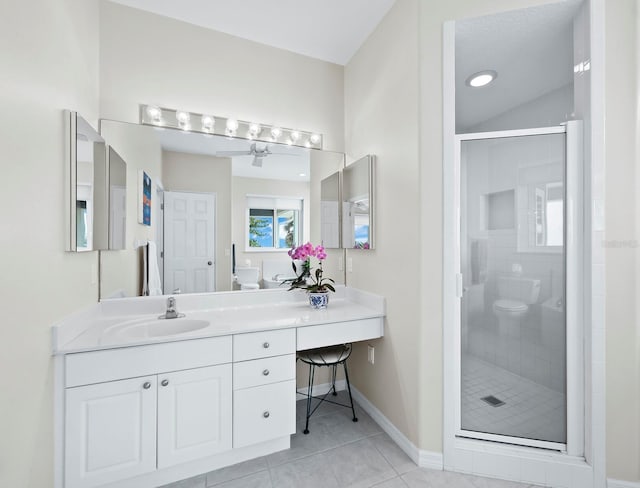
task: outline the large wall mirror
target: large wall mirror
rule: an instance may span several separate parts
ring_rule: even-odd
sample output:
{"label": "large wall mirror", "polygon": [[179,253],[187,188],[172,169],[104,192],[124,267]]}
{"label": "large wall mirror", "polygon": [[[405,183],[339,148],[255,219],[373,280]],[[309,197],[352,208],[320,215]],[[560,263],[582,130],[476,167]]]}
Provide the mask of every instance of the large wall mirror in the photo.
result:
{"label": "large wall mirror", "polygon": [[[100,133],[126,161],[126,221],[114,220],[125,224],[126,246],[122,252],[100,253],[101,299],[117,296],[137,296],[142,294],[144,277],[158,273],[161,293],[166,294],[237,290],[240,286],[235,277],[256,275],[248,271],[256,270],[259,288],[278,287],[281,279],[292,274],[291,261],[287,253],[291,246],[309,241],[319,244],[321,240],[321,182],[344,167],[344,154],[262,142],[112,121],[102,120]],[[343,250],[329,251],[325,272],[339,283],[344,283]],[[150,215],[148,222],[139,224],[138,208],[142,203],[141,173],[149,184],[147,202]]]}
{"label": "large wall mirror", "polygon": [[343,171],[342,210],[342,229],[343,247],[347,249],[374,249],[373,228],[373,200],[374,157],[370,154],[348,165]]}

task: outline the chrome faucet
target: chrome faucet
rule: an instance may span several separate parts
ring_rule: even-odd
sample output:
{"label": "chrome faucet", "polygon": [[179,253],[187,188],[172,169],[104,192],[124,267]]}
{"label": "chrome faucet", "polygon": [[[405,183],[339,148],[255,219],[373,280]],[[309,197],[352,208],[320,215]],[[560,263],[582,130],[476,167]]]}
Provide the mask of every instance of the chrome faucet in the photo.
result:
{"label": "chrome faucet", "polygon": [[167,308],[166,313],[158,317],[161,319],[173,319],[183,317],[186,315],[184,314],[178,313],[176,309],[176,301],[174,297],[169,297],[167,300]]}

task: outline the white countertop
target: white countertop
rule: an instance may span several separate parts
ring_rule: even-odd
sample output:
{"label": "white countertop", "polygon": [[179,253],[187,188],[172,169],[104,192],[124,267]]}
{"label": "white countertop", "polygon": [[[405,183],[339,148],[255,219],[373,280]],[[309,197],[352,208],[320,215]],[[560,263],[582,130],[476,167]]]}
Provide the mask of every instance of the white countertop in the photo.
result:
{"label": "white countertop", "polygon": [[192,339],[285,328],[300,327],[381,317],[385,317],[385,305],[383,297],[347,287],[337,287],[336,294],[331,294],[328,308],[317,310],[310,307],[305,293],[280,290],[263,290],[243,292],[225,292],[175,296],[178,312],[186,314],[186,319],[209,321],[208,327],[180,334],[147,338],[132,338],[120,336],[113,332],[133,321],[155,320],[166,311],[167,296],[106,300],[64,319],[52,327],[53,353],[55,355]]}

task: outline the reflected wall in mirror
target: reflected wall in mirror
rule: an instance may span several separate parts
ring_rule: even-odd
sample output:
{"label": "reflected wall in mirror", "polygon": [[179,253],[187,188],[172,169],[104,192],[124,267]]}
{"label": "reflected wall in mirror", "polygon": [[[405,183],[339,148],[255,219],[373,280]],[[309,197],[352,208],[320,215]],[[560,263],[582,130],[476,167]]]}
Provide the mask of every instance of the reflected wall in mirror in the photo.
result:
{"label": "reflected wall in mirror", "polygon": [[[136,296],[141,294],[143,283],[142,253],[146,246],[133,250],[133,243],[154,242],[157,252],[149,260],[158,264],[159,291],[165,294],[234,290],[240,287],[234,279],[234,248],[236,267],[258,268],[257,283],[261,288],[279,286],[280,282],[271,278],[288,276],[292,273],[291,260],[287,254],[290,245],[320,238],[320,180],[344,167],[344,154],[268,143],[270,155],[256,159],[255,151],[264,149],[264,144],[241,139],[102,120],[101,133],[127,162],[127,180],[135,183],[138,170],[144,170],[152,180],[153,219],[150,226],[138,225],[136,217],[136,184],[127,186],[126,251],[100,254],[101,299],[117,296]],[[342,255],[329,255],[327,269],[336,268],[332,276],[339,283],[344,283],[344,271],[337,272]]]}
{"label": "reflected wall in mirror", "polygon": [[340,201],[341,199],[340,194],[341,172],[336,172],[321,180],[320,208],[321,216],[320,215],[321,229],[321,241],[325,249],[336,249],[341,247],[340,230]]}
{"label": "reflected wall in mirror", "polygon": [[368,155],[344,167],[343,171],[342,222],[343,248],[368,249],[374,249],[373,228],[373,200],[374,156]]}
{"label": "reflected wall in mirror", "polygon": [[108,160],[109,188],[108,192],[109,224],[109,250],[122,250],[126,248],[126,174],[127,171],[126,163],[112,147],[108,148]]}
{"label": "reflected wall in mirror", "polygon": [[67,142],[68,163],[67,168],[67,227],[68,233],[67,250],[75,252],[91,251],[108,248],[108,217],[106,188],[107,184],[106,148],[104,139],[93,129],[89,123],[75,112],[65,110],[66,126],[68,131]]}

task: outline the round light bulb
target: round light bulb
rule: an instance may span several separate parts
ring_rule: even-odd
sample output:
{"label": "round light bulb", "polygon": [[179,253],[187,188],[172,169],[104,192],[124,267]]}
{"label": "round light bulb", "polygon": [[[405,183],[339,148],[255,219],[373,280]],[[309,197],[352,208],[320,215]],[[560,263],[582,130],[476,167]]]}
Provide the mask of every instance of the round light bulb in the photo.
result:
{"label": "round light bulb", "polygon": [[311,148],[312,145],[310,141],[308,140],[306,140],[304,144],[305,147],[307,148]]}
{"label": "round light bulb", "polygon": [[215,119],[213,116],[207,115],[202,115],[201,120],[203,130],[208,131],[212,131],[215,125]]}
{"label": "round light bulb", "polygon": [[239,124],[237,120],[235,119],[228,119],[226,125],[227,130],[231,132],[235,132],[238,128]]}
{"label": "round light bulb", "polygon": [[291,139],[294,143],[298,141],[300,138],[300,133],[297,131],[292,131],[290,135]]}
{"label": "round light bulb", "polygon": [[314,145],[319,143],[321,139],[321,136],[318,134],[312,134],[310,137],[310,142]]}
{"label": "round light bulb", "polygon": [[190,119],[190,115],[188,112],[182,111],[178,111],[176,114],[176,120],[177,118],[179,124],[183,125],[188,123]]}
{"label": "round light bulb", "polygon": [[162,112],[161,111],[158,107],[154,106],[147,106],[146,108],[146,112],[149,117],[155,122],[159,122],[160,121]]}
{"label": "round light bulb", "polygon": [[249,127],[249,133],[255,136],[259,134],[261,131],[261,127],[260,125],[256,123],[252,123]]}
{"label": "round light bulb", "polygon": [[275,127],[271,129],[271,135],[273,139],[278,139],[282,133],[281,129],[277,127]]}

